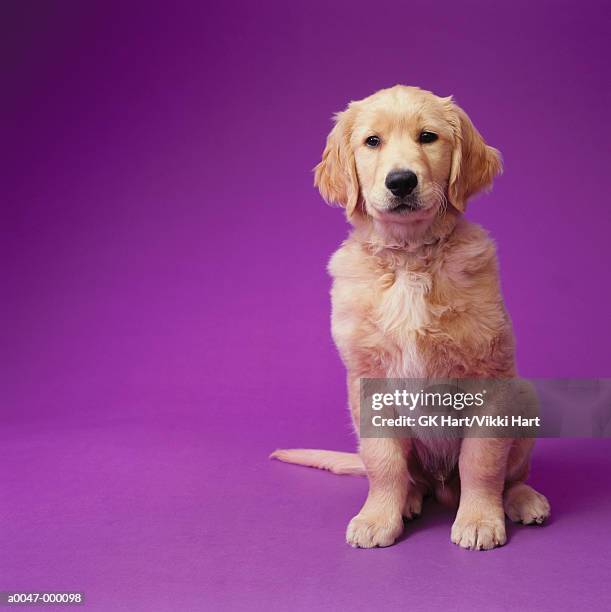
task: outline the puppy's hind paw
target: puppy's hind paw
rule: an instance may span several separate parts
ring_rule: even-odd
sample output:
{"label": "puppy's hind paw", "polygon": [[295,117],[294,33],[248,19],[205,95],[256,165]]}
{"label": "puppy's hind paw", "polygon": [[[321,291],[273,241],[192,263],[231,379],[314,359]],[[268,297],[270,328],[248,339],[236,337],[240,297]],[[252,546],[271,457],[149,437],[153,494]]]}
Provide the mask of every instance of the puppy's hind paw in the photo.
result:
{"label": "puppy's hind paw", "polygon": [[416,519],[421,515],[423,502],[423,495],[421,491],[417,489],[411,489],[408,493],[402,514],[405,519],[408,520]]}
{"label": "puppy's hind paw", "polygon": [[550,505],[546,497],[539,493],[528,485],[521,483],[510,487],[504,494],[504,510],[510,520],[525,524],[541,524],[550,516],[551,510]]}

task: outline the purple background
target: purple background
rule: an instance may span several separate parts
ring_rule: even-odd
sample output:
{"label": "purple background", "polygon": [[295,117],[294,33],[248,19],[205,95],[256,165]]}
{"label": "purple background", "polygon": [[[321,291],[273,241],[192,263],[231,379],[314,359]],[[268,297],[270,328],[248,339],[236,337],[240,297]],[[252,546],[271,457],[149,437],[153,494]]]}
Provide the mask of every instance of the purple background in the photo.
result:
{"label": "purple background", "polygon": [[611,463],[609,441],[546,440],[536,448],[532,482],[550,497],[554,517],[545,528],[509,527],[509,546],[487,553],[466,552],[449,543],[452,514],[430,502],[402,541],[390,549],[358,551],[343,544],[344,527],[365,498],[366,481],[266,461],[267,454],[280,445],[352,450],[342,368],[330,338],[326,261],[348,231],[340,211],[326,207],[312,187],[312,169],[320,155],[332,115],[349,101],[400,81],[456,96],[488,141],[504,153],[506,171],[492,194],[471,204],[469,216],[486,226],[497,240],[506,300],[517,331],[520,372],[527,376],[609,376],[609,170],[608,3],[602,1],[532,2],[274,2],[260,3],[4,2],[2,20],[3,106],[2,289],[0,590],[85,590],[91,610],[536,609],[610,608],[608,571],[611,560]]}

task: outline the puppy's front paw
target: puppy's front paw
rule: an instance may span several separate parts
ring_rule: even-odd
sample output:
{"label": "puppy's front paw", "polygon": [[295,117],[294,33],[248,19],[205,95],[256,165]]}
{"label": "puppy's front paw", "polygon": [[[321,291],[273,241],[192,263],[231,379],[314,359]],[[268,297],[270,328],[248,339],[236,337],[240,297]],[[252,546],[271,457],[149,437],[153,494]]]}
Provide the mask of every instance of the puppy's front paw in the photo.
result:
{"label": "puppy's front paw", "polygon": [[524,524],[541,524],[549,517],[551,512],[550,505],[546,497],[539,493],[528,485],[522,483],[512,487],[505,492],[504,499],[504,508],[508,518],[514,522],[520,522]]}
{"label": "puppy's front paw", "polygon": [[403,531],[403,523],[401,515],[389,515],[381,513],[372,514],[361,512],[352,519],[347,527],[346,538],[347,543],[354,547],[367,548],[378,547],[385,547],[393,544]]}
{"label": "puppy's front paw", "polygon": [[452,527],[451,534],[451,541],[456,544],[464,548],[475,550],[488,550],[506,544],[506,533],[504,521],[504,517],[501,518],[492,516],[480,517],[465,516],[461,517],[459,513]]}

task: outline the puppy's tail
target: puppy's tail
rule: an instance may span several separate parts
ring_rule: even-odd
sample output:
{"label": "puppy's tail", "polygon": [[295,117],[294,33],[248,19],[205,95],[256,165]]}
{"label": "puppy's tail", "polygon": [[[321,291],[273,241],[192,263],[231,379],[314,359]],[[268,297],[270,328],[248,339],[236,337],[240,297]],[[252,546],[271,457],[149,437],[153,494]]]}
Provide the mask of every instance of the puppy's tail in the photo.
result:
{"label": "puppy's tail", "polygon": [[365,475],[366,473],[364,465],[358,454],[354,453],[313,449],[278,449],[271,454],[270,457],[284,462],[331,471],[336,474]]}

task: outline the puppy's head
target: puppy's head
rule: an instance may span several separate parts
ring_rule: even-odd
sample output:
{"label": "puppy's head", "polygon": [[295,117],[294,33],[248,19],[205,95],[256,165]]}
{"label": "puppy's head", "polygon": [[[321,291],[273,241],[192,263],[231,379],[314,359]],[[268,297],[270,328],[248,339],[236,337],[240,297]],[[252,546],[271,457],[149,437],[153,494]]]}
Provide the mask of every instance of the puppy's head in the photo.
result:
{"label": "puppy's head", "polygon": [[419,88],[396,86],[379,92],[360,101],[350,103],[347,109],[335,116],[335,125],[328,137],[322,160],[315,168],[315,183],[325,200],[345,206],[348,217],[363,215],[383,223],[402,224],[422,223],[444,213],[448,202],[462,213],[470,196],[491,186],[494,178],[501,170],[500,152],[486,144],[465,113],[449,98],[441,98]]}

